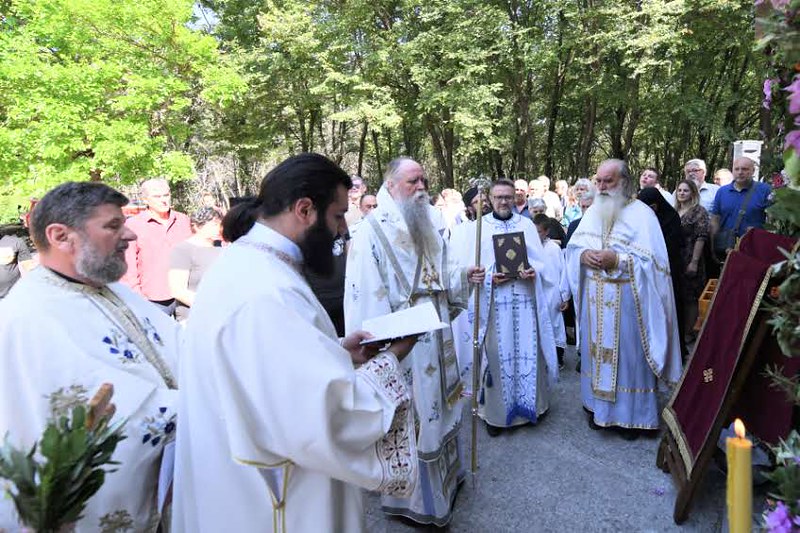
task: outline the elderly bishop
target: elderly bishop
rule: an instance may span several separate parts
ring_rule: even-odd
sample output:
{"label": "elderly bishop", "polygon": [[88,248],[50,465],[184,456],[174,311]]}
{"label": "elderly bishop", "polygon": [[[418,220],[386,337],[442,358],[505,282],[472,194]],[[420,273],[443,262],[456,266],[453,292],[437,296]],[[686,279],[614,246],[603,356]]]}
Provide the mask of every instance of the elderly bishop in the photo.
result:
{"label": "elderly bishop", "polygon": [[605,160],[598,168],[596,178],[598,194],[593,205],[587,211],[567,247],[567,270],[580,326],[582,359],[581,394],[584,407],[589,413],[589,423],[592,428],[616,426],[627,439],[637,438],[639,430],[656,430],[659,424],[657,379],[674,384],[681,374],[681,357],[675,306],[666,247],[657,218],[646,205],[633,198],[635,187],[624,161]]}
{"label": "elderly bishop", "polygon": [[[457,268],[433,222],[422,166],[408,158],[397,158],[389,164],[384,184],[377,196],[379,205],[365,220],[353,240],[348,260],[345,290],[345,319],[348,332],[360,329],[364,320],[426,302],[434,303],[442,321],[449,322],[452,308],[466,308],[469,293],[468,278],[475,282],[483,281],[482,269],[475,267]],[[457,487],[464,475],[458,445],[458,435],[461,423],[461,383],[451,327],[422,336],[408,358],[402,363],[406,380],[411,386],[418,434],[419,482],[409,498],[383,496],[383,508],[387,513],[404,516],[421,523],[443,526],[449,522]]]}

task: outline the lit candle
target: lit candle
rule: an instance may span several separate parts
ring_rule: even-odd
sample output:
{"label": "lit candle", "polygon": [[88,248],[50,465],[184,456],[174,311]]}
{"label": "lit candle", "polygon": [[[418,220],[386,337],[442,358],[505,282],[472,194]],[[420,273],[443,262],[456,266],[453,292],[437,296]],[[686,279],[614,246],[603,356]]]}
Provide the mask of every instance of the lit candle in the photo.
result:
{"label": "lit candle", "polygon": [[730,533],[750,533],[752,525],[752,472],[751,459],[752,443],[749,439],[745,438],[746,434],[744,425],[741,420],[737,418],[734,423],[735,437],[730,437],[726,439],[727,464],[728,468],[727,481],[727,501],[729,528]]}

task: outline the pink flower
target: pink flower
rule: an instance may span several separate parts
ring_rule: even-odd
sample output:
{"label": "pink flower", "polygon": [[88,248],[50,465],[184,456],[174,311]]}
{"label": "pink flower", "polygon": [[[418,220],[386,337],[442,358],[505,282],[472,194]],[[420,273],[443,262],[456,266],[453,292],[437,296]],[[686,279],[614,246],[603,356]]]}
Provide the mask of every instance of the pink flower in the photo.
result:
{"label": "pink flower", "polygon": [[764,79],[763,89],[764,99],[762,104],[765,109],[770,109],[772,100],[772,85],[773,79]]}
{"label": "pink flower", "polygon": [[790,1],[791,0],[771,0],[771,3],[774,9],[783,11],[788,5]]}
{"label": "pink flower", "polygon": [[785,142],[785,149],[793,148],[796,154],[800,154],[800,129],[796,129],[786,135]]}
{"label": "pink flower", "polygon": [[790,93],[789,100],[789,112],[794,115],[800,114],[800,75],[796,75],[790,85],[783,89]]}

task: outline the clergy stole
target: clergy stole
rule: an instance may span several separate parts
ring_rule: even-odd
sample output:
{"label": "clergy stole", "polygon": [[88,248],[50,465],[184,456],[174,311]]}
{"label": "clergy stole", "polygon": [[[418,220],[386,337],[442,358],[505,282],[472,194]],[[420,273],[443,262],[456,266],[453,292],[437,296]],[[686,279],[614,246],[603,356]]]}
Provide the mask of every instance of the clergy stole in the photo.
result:
{"label": "clergy stole", "polygon": [[[402,290],[407,295],[403,304],[397,307],[392,306],[392,313],[430,299],[437,311],[440,321],[450,324],[449,307],[447,295],[450,288],[448,266],[447,246],[441,245],[441,260],[438,271],[433,259],[429,261],[426,257],[418,256],[413,283],[410,284],[389,240],[375,217],[370,216],[365,219],[370,223],[390,262],[392,268]],[[449,327],[428,333],[419,340],[429,336],[436,344],[436,353],[438,353],[442,396],[450,409],[459,401],[463,388],[452,333],[452,329]],[[429,366],[426,372],[436,372],[433,367]]]}
{"label": "clergy stole", "polygon": [[592,379],[592,389],[596,398],[615,403],[616,397],[617,374],[618,370],[621,303],[623,284],[629,283],[629,279],[617,280],[604,279],[593,272],[588,277],[585,285],[586,295],[584,303],[588,319],[589,331],[589,343],[590,359],[593,366]]}

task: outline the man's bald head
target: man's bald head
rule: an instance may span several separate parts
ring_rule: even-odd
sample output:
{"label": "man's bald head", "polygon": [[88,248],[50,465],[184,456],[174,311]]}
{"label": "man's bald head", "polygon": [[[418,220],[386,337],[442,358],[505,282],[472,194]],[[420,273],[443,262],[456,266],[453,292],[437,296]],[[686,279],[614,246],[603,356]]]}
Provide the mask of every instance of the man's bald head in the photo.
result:
{"label": "man's bald head", "polygon": [[753,160],[745,156],[735,158],[733,164],[733,168],[732,170],[735,183],[740,186],[744,185],[745,187],[753,179],[755,171],[755,164]]}

